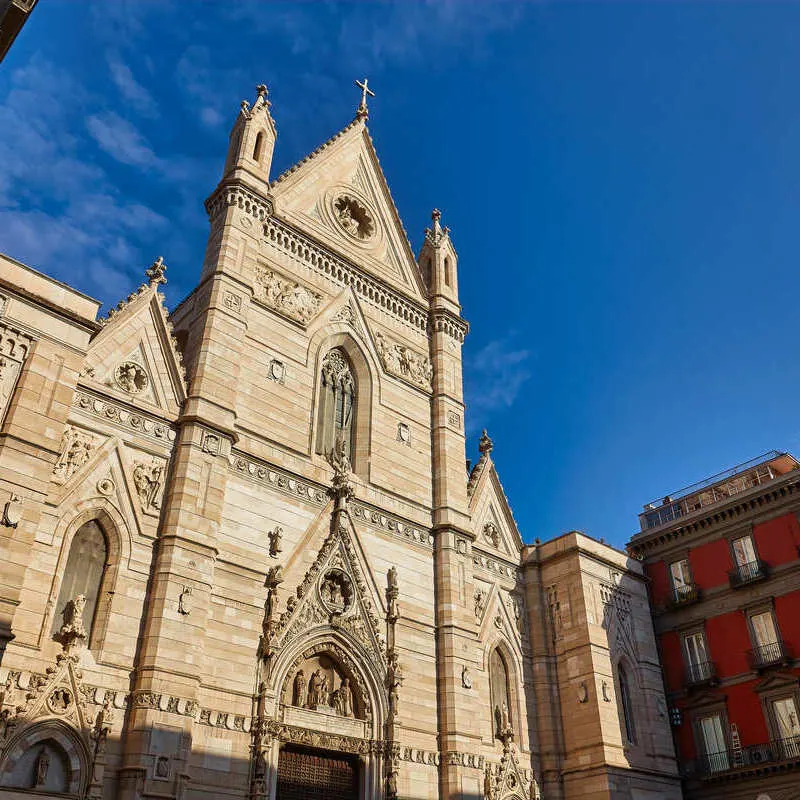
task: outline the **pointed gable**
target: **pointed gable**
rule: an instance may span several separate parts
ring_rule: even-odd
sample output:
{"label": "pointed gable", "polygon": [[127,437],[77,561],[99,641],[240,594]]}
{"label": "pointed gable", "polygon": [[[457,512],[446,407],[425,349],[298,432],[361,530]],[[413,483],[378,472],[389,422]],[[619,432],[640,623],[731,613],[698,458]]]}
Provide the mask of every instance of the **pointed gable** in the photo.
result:
{"label": "pointed gable", "polygon": [[523,542],[491,456],[492,444],[484,430],[481,440],[481,457],[470,476],[468,487],[469,509],[476,538],[475,546],[484,551],[516,560],[523,546]]}
{"label": "pointed gable", "polygon": [[90,386],[93,382],[104,392],[173,418],[178,414],[186,395],[186,384],[181,360],[157,283],[143,286],[111,312],[102,329],[91,341],[87,355],[84,381]]}
{"label": "pointed gable", "polygon": [[296,165],[277,178],[271,186],[277,216],[308,234],[321,243],[407,295],[421,300],[426,296],[420,272],[382,170],[369,132],[363,120],[357,117],[353,122]]}

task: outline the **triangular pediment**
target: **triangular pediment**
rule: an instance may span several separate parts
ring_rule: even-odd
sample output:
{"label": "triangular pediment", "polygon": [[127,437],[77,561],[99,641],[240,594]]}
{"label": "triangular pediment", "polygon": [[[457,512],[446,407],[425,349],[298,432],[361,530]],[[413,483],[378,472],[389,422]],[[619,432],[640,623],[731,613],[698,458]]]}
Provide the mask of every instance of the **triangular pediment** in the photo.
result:
{"label": "triangular pediment", "polygon": [[82,673],[76,656],[67,656],[62,654],[58,658],[55,666],[49,667],[45,676],[33,676],[33,685],[26,695],[24,706],[18,706],[16,720],[17,724],[26,724],[45,717],[60,719],[82,732],[88,732],[95,717],[86,707],[87,697],[82,681]]}
{"label": "triangular pediment", "polygon": [[538,798],[539,790],[531,772],[522,768],[520,764],[516,748],[513,744],[509,744],[504,750],[500,763],[495,767],[488,766],[486,780],[493,784],[491,796],[498,800],[507,800],[511,798]]}
{"label": "triangular pediment", "polygon": [[367,128],[361,120],[357,120],[297,165],[279,177],[271,186],[277,215],[324,245],[395,288],[416,299],[424,299],[426,294],[420,271],[413,254]]}
{"label": "triangular pediment", "polygon": [[320,548],[312,565],[307,570],[279,619],[272,643],[275,649],[284,648],[300,636],[308,634],[318,627],[334,627],[346,633],[359,642],[378,664],[386,664],[386,648],[379,614],[381,607],[378,590],[349,517],[342,515],[340,527],[330,532]]}
{"label": "triangular pediment", "polygon": [[112,312],[90,344],[81,380],[104,393],[172,418],[176,417],[186,396],[186,388],[181,359],[177,349],[162,298],[154,285],[145,285]]}
{"label": "triangular pediment", "polygon": [[522,540],[492,459],[487,457],[470,497],[469,508],[473,523],[473,528],[476,538],[474,546],[484,552],[491,553],[516,561],[523,546]]}

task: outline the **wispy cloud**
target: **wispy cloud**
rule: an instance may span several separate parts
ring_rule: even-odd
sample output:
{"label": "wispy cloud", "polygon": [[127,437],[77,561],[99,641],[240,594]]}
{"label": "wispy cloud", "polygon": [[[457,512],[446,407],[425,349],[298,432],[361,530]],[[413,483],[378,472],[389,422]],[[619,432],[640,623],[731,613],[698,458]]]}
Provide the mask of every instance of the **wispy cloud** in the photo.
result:
{"label": "wispy cloud", "polygon": [[149,118],[158,118],[158,109],[156,101],[150,93],[135,77],[130,67],[114,54],[109,54],[107,59],[112,80],[120,92],[122,98],[132,105],[137,112]]}
{"label": "wispy cloud", "polygon": [[115,112],[110,111],[88,117],[86,121],[87,129],[100,147],[109,155],[122,163],[133,166],[148,167],[158,167],[160,162],[150,145],[135,126]]}
{"label": "wispy cloud", "polygon": [[519,346],[513,334],[504,338],[490,341],[475,353],[465,358],[465,370],[467,416],[467,431],[473,432],[487,426],[487,420],[495,414],[508,411],[514,404],[524,385],[532,376],[531,364],[532,354],[530,350]]}

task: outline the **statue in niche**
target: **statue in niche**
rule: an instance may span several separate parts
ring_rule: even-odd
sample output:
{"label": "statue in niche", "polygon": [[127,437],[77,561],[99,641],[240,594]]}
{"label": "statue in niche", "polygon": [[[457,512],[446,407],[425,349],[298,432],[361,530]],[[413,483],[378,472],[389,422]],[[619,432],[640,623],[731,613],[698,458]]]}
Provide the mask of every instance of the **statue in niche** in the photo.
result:
{"label": "statue in niche", "polygon": [[162,756],[158,758],[156,764],[155,773],[156,777],[163,778],[169,778],[169,761],[166,757]]}
{"label": "statue in niche", "polygon": [[349,203],[345,202],[341,202],[338,212],[338,221],[343,228],[350,233],[357,234],[359,226],[358,221],[353,216]]}
{"label": "statue in niche", "polygon": [[320,594],[324,603],[328,608],[328,610],[336,614],[340,614],[347,608],[350,593],[347,578],[341,573],[337,571],[332,571],[326,574],[320,586]]}
{"label": "statue in niche", "polygon": [[307,698],[307,685],[304,671],[301,668],[298,672],[295,678],[294,685],[294,690],[293,705],[301,708],[306,706]]}
{"label": "statue in niche", "polygon": [[63,619],[63,623],[56,638],[61,642],[65,650],[69,651],[74,644],[86,642],[87,634],[83,621],[83,615],[86,601],[84,594],[79,594],[74,599],[69,601],[64,608],[62,613]]}
{"label": "statue in niche", "polygon": [[340,687],[333,694],[333,706],[339,715],[350,718],[354,717],[353,706],[353,700],[352,691],[349,684],[349,678],[346,677],[342,679]]}
{"label": "statue in niche", "polygon": [[268,533],[269,545],[269,556],[275,558],[282,552],[282,538],[283,532],[281,526],[276,526],[273,530]]}
{"label": "statue in niche", "polygon": [[35,774],[33,788],[38,789],[45,788],[46,784],[49,767],[49,755],[45,746],[43,747],[37,758],[35,766]]}
{"label": "statue in niche", "polygon": [[399,705],[399,689],[403,682],[402,670],[400,666],[398,657],[396,652],[392,650],[389,660],[389,665],[387,671],[387,686],[389,690],[389,716],[392,721],[397,717]]}
{"label": "statue in niche", "polygon": [[485,607],[486,597],[486,592],[481,588],[476,588],[474,594],[474,604],[475,602],[474,610],[476,618],[479,620],[483,613]]}
{"label": "statue in niche", "polygon": [[312,675],[309,684],[309,691],[308,708],[315,709],[321,706],[328,706],[327,676],[323,674],[321,669],[317,668]]}

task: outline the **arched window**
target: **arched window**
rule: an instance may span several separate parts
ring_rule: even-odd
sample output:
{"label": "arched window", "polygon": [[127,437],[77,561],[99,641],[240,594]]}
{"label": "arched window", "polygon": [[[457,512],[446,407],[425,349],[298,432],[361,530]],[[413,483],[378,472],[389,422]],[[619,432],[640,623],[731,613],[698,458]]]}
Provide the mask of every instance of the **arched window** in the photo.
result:
{"label": "arched window", "polygon": [[262,161],[261,160],[263,149],[264,135],[263,131],[258,133],[255,143],[253,153],[253,159],[258,162]]}
{"label": "arched window", "polygon": [[636,735],[633,714],[633,710],[631,690],[629,679],[624,667],[621,663],[618,668],[619,692],[624,726],[625,740],[629,743],[636,744]]}
{"label": "arched window", "polygon": [[509,685],[509,671],[504,656],[497,647],[491,654],[489,662],[489,671],[493,729],[493,737],[499,739],[509,732],[513,731]]}
{"label": "arched window", "polygon": [[449,257],[445,257],[444,264],[444,279],[446,286],[451,287],[452,285],[451,262]]}
{"label": "arched window", "polygon": [[324,358],[321,373],[317,442],[316,452],[325,455],[332,451],[335,443],[340,439],[344,442],[346,455],[352,460],[353,444],[353,420],[356,397],[355,381],[349,361],[344,352],[338,348],[330,351]]}
{"label": "arched window", "polygon": [[91,520],[79,528],[72,540],[62,581],[52,627],[52,633],[58,632],[62,625],[64,611],[68,603],[80,594],[84,596],[83,624],[88,634],[88,645],[92,646],[94,624],[96,611],[108,559],[108,548],[105,535],[97,520]]}

